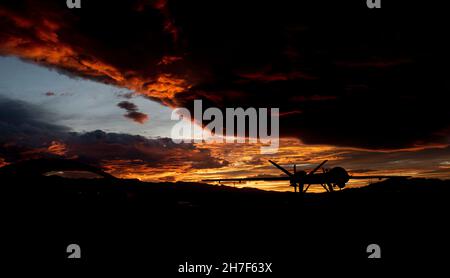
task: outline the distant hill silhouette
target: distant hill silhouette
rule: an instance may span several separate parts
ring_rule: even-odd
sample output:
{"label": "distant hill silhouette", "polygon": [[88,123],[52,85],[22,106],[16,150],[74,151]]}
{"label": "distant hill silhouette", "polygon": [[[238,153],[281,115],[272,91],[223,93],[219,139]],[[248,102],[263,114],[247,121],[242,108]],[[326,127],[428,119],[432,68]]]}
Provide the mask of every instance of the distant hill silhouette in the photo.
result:
{"label": "distant hill silhouette", "polygon": [[[293,198],[295,205],[300,201],[299,195],[289,192],[266,191],[253,188],[238,188],[221,185],[213,185],[191,182],[163,182],[157,183],[140,181],[136,179],[118,179],[97,167],[91,166],[75,160],[63,159],[34,159],[11,164],[0,168],[0,179],[10,183],[10,189],[18,190],[23,189],[25,194],[30,188],[37,194],[45,192],[46,196],[57,194],[57,192],[81,192],[85,193],[96,192],[94,196],[101,196],[103,192],[115,192],[117,196],[122,194],[132,201],[136,198],[140,200],[157,198],[159,203],[165,199],[158,195],[168,196],[172,195],[181,198],[195,199],[199,203],[209,203],[218,205],[223,198],[219,193],[226,195],[232,194],[235,199],[246,199],[245,204],[258,203],[261,197],[267,206],[271,206],[279,200],[286,205],[283,198]],[[332,196],[337,198],[346,199],[348,195],[356,195],[367,196],[367,194],[388,194],[392,193],[413,194],[434,193],[438,194],[450,193],[450,180],[413,178],[411,179],[389,179],[359,188],[348,188],[334,194],[318,193],[307,194],[301,201],[306,202],[316,202],[321,199],[328,199]],[[58,171],[84,171],[96,174],[105,179],[73,179],[56,176],[46,176],[45,173]],[[265,199],[272,199],[271,202]]]}
{"label": "distant hill silhouette", "polygon": [[48,158],[42,158],[40,159],[35,159],[27,160],[7,165],[1,168],[0,169],[0,176],[23,177],[39,177],[49,172],[54,171],[85,171],[93,173],[105,178],[112,179],[116,178],[96,167],[85,164],[75,160],[64,159]]}
{"label": "distant hill silhouette", "polygon": [[[360,188],[351,188],[332,193],[307,193],[303,198],[292,192],[276,192],[247,188],[243,189],[197,183],[153,183],[136,180],[114,178],[97,168],[66,160],[34,160],[6,166],[0,170],[1,200],[5,214],[5,227],[13,228],[13,234],[9,237],[21,239],[12,242],[12,250],[29,250],[30,246],[43,251],[39,257],[48,261],[56,256],[68,242],[80,242],[90,252],[88,258],[91,264],[102,262],[110,268],[115,260],[133,262],[142,260],[156,269],[170,272],[174,264],[190,258],[206,261],[213,259],[222,260],[224,255],[231,254],[233,258],[256,259],[255,254],[265,255],[261,259],[276,262],[277,274],[289,270],[299,274],[307,267],[330,258],[342,265],[352,265],[357,261],[367,258],[365,247],[370,243],[377,243],[382,246],[386,262],[392,260],[397,266],[400,259],[431,260],[435,262],[440,259],[435,248],[446,250],[450,247],[450,230],[446,225],[450,210],[450,182],[432,179],[415,179],[387,180]],[[59,170],[84,170],[103,175],[104,179],[70,179],[57,176],[46,176],[41,173]],[[296,268],[298,260],[302,260],[302,269]],[[23,258],[19,252],[18,257],[22,263]]]}

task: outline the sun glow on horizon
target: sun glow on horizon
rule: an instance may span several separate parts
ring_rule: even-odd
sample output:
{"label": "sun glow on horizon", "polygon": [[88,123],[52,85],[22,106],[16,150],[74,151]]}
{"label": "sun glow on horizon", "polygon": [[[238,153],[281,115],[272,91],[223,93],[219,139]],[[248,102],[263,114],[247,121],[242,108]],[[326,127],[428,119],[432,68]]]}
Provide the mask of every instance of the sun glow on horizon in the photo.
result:
{"label": "sun glow on horizon", "polygon": [[[259,144],[230,144],[198,143],[194,145],[200,150],[209,150],[212,157],[219,157],[228,163],[218,167],[198,167],[194,164],[188,162],[180,166],[165,166],[164,168],[140,166],[127,167],[130,162],[108,161],[106,167],[111,174],[124,178],[136,178],[140,180],[154,182],[171,181],[200,182],[204,179],[239,178],[265,176],[280,176],[285,175],[270,164],[267,160],[272,159],[291,172],[295,163],[298,170],[310,170],[325,160],[329,160],[325,168],[340,166],[348,170],[350,175],[400,175],[418,177],[431,176],[427,173],[432,169],[425,169],[421,166],[416,166],[405,160],[397,164],[396,160],[385,161],[394,154],[381,151],[356,151],[351,148],[317,145],[304,145],[300,140],[293,138],[285,138],[280,140],[280,147],[278,153],[270,155],[261,154],[259,150]],[[265,190],[284,191],[292,191],[288,181],[248,181],[240,183],[222,183],[229,186],[241,187],[251,187]],[[347,187],[360,187],[378,181],[378,179],[370,180],[349,180]],[[324,188],[320,186],[311,186],[310,192],[323,192]],[[448,172],[433,175],[433,177],[443,177],[448,176]],[[366,169],[368,164],[375,169]],[[409,150],[402,153],[415,151]]]}

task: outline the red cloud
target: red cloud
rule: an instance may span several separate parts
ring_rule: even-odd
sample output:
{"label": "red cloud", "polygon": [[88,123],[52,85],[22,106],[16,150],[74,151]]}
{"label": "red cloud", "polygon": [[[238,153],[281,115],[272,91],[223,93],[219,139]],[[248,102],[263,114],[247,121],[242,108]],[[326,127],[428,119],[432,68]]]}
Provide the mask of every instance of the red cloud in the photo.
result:
{"label": "red cloud", "polygon": [[[447,42],[444,35],[448,25],[445,17],[436,17],[436,21],[418,22],[411,18],[399,24],[396,17],[388,17],[382,25],[368,17],[360,17],[353,7],[342,5],[324,21],[313,15],[323,13],[323,7],[302,1],[287,1],[282,4],[258,3],[258,14],[253,3],[239,2],[239,10],[233,1],[208,1],[130,0],[110,3],[106,12],[103,1],[91,1],[88,7],[75,11],[66,8],[64,1],[3,1],[0,5],[0,55],[13,55],[65,73],[125,88],[172,107],[192,107],[193,99],[202,99],[206,107],[278,107],[287,116],[280,119],[280,136],[285,137],[298,137],[306,144],[326,144],[381,149],[407,148],[419,141],[425,144],[442,144],[448,142],[448,133],[441,133],[449,127],[450,112],[448,108],[447,79],[442,74],[449,59]],[[146,118],[135,111],[128,117],[142,122]]]}
{"label": "red cloud", "polygon": [[148,115],[145,114],[138,111],[138,107],[133,103],[127,101],[123,101],[119,103],[118,102],[118,107],[127,110],[128,113],[124,115],[126,117],[133,120],[134,121],[141,124],[145,123],[149,118]]}
{"label": "red cloud", "polygon": [[148,115],[147,115],[143,113],[132,111],[133,112],[129,112],[123,116],[133,120],[134,121],[141,124],[145,123],[149,118]]}

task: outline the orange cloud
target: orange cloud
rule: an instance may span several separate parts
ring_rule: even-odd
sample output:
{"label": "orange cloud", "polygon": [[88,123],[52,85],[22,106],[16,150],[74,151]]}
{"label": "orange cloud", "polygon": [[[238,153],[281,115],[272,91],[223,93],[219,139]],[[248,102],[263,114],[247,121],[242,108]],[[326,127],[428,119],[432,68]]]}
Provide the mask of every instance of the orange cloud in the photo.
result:
{"label": "orange cloud", "polygon": [[0,168],[10,164],[11,163],[6,162],[6,160],[5,159],[0,157]]}
{"label": "orange cloud", "polygon": [[[90,53],[81,45],[77,45],[64,39],[63,35],[72,31],[63,22],[68,21],[77,21],[72,15],[61,14],[48,10],[38,11],[32,15],[20,14],[0,6],[0,15],[8,24],[0,27],[0,55],[14,55],[41,65],[59,69],[79,76],[126,88],[152,98],[160,100],[173,98],[175,94],[187,90],[190,86],[187,80],[182,77],[169,73],[165,73],[158,70],[158,63],[147,65],[154,68],[151,72],[123,69],[104,60],[94,53]],[[163,56],[159,66],[165,66],[183,58],[175,56]],[[165,1],[159,1],[157,8],[166,14]],[[166,21],[168,31],[175,35],[175,29]],[[80,43],[90,43],[84,37]]]}
{"label": "orange cloud", "polygon": [[47,152],[53,154],[62,156],[66,155],[67,151],[67,146],[63,143],[56,141],[52,141],[50,146],[47,148]]}

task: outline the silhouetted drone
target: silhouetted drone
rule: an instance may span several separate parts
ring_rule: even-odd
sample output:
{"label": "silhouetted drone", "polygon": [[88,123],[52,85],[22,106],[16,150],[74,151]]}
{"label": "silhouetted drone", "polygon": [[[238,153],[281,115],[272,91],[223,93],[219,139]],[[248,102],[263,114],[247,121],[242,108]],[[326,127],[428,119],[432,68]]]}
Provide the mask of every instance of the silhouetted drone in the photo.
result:
{"label": "silhouetted drone", "polygon": [[[340,167],[335,167],[331,169],[326,169],[322,166],[329,160],[324,161],[311,171],[308,173],[305,171],[297,171],[295,163],[293,169],[293,174],[273,161],[269,160],[272,164],[287,175],[282,177],[267,177],[247,178],[225,179],[205,179],[204,182],[231,182],[254,181],[273,181],[286,180],[290,181],[290,186],[294,186],[294,191],[297,192],[297,187],[299,187],[299,193],[305,193],[312,184],[320,184],[326,191],[331,192],[337,187],[342,190],[345,187],[347,182],[351,179],[375,179],[398,178],[408,178],[408,176],[380,176],[376,175],[372,176],[350,176],[344,168]],[[323,173],[316,173],[321,167],[322,169]]]}

